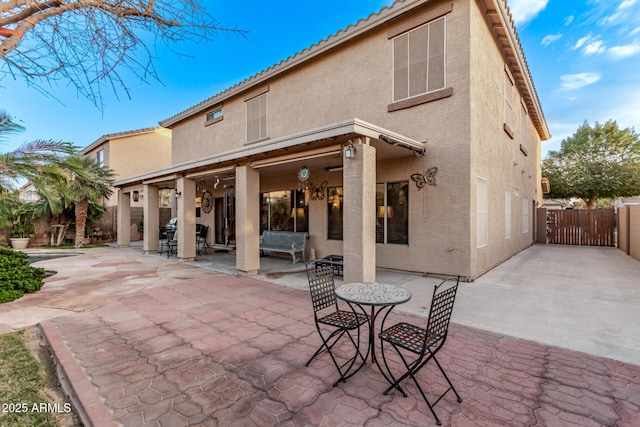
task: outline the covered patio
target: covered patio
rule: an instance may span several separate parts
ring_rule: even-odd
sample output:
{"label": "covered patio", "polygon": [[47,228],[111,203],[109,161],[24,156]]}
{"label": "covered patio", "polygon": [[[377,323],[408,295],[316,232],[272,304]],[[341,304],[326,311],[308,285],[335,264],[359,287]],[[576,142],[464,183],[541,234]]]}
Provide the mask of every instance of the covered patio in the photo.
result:
{"label": "covered patio", "polygon": [[[235,252],[235,269],[249,276],[257,274],[262,268],[259,247],[261,230],[265,229],[263,214],[264,195],[277,190],[298,191],[290,217],[296,227],[300,225],[303,215],[307,215],[306,224],[310,237],[307,248],[318,252],[318,257],[333,254],[343,255],[345,259],[344,278],[349,281],[375,281],[376,258],[376,191],[378,162],[424,156],[426,145],[395,132],[354,118],[296,134],[252,144],[214,156],[176,165],[141,176],[128,178],[115,182],[118,189],[118,246],[125,247],[131,244],[129,231],[131,198],[135,192],[144,194],[144,253],[156,253],[159,249],[159,234],[158,195],[160,189],[171,189],[177,219],[177,258],[187,262],[196,259],[196,222],[210,227],[207,239],[209,246],[225,247]],[[318,203],[328,199],[327,186],[340,187],[341,237],[335,241],[326,239],[326,203]]]}

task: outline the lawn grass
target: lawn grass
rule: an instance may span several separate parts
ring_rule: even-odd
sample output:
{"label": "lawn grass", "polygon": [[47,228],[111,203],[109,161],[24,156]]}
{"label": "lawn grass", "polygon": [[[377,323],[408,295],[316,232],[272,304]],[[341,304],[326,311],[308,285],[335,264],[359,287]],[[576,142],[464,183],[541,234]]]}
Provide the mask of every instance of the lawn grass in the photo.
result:
{"label": "lawn grass", "polygon": [[[55,427],[71,425],[75,424],[70,406],[58,392],[56,388],[50,364],[46,358],[36,358],[29,346],[29,340],[35,340],[35,330],[28,331],[22,330],[0,335],[0,426],[26,426],[50,426]],[[42,365],[48,363],[49,367]]]}

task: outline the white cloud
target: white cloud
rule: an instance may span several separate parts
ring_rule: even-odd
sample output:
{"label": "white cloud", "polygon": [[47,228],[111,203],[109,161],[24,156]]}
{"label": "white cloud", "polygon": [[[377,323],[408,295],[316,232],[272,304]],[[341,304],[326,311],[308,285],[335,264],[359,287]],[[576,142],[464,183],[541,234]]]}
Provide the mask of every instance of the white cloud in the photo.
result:
{"label": "white cloud", "polygon": [[623,0],[619,6],[618,5],[618,9],[622,9],[630,7],[634,5],[639,0]]}
{"label": "white cloud", "polygon": [[547,46],[561,38],[564,35],[560,34],[551,34],[546,36],[542,39],[541,43],[543,46]]}
{"label": "white cloud", "polygon": [[604,41],[598,40],[596,40],[586,45],[584,49],[583,48],[583,53],[586,55],[601,54],[605,52],[606,51],[606,47],[603,42]]}
{"label": "white cloud", "polygon": [[584,44],[593,39],[593,36],[590,32],[588,35],[583,37],[579,39],[576,43],[571,49],[574,50],[580,49]]}
{"label": "white cloud", "polygon": [[603,54],[606,50],[606,46],[602,40],[601,41],[599,35],[594,36],[591,32],[589,34],[579,39],[574,45],[571,49],[572,50],[582,49],[582,53],[585,55]]}
{"label": "white cloud", "polygon": [[562,83],[560,87],[564,90],[573,90],[590,85],[600,80],[601,76],[597,73],[588,73],[584,72],[586,73],[568,74],[562,75],[560,79]]}
{"label": "white cloud", "polygon": [[608,49],[608,52],[613,56],[617,58],[623,58],[631,56],[640,53],[640,41],[636,40],[633,43],[625,45],[614,46]]}
{"label": "white cloud", "polygon": [[629,35],[634,35],[640,33],[640,27],[638,27],[636,28],[629,33]]}
{"label": "white cloud", "polygon": [[568,26],[574,21],[575,17],[572,15],[571,15],[566,18],[565,17],[564,25],[567,26]]}
{"label": "white cloud", "polygon": [[508,3],[514,20],[516,24],[520,24],[533,20],[547,5],[549,0],[513,0]]}

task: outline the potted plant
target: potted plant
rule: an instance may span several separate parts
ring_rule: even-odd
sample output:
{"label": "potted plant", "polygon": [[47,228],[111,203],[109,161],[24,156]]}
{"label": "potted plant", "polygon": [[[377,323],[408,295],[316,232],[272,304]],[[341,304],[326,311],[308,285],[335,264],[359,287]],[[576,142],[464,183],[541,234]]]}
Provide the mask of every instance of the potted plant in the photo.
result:
{"label": "potted plant", "polygon": [[10,238],[11,246],[15,249],[23,249],[27,248],[31,235],[35,233],[35,226],[32,221],[34,213],[31,204],[20,203],[12,207],[11,212],[11,225]]}

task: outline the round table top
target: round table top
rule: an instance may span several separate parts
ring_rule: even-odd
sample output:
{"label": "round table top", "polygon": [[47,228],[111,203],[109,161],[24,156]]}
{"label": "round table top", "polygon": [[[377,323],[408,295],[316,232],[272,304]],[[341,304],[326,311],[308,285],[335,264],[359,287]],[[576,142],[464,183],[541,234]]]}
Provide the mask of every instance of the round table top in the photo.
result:
{"label": "round table top", "polygon": [[395,305],[409,301],[411,297],[411,293],[404,289],[394,285],[374,282],[367,282],[365,283],[350,283],[339,286],[335,289],[336,296],[346,301],[358,304],[367,305]]}

